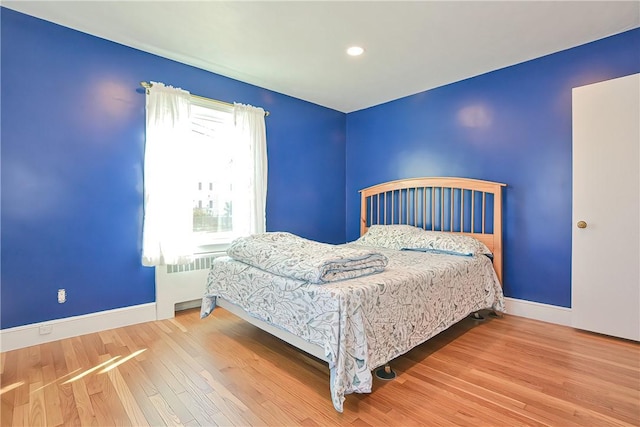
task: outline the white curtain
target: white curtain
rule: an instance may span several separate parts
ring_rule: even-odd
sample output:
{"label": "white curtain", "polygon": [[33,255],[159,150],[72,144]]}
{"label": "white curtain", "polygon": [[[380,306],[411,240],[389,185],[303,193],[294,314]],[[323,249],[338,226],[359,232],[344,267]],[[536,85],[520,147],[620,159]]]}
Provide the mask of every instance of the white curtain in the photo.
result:
{"label": "white curtain", "polygon": [[161,83],[153,82],[146,95],[146,138],[144,160],[144,210],[142,264],[148,266],[186,263],[190,261],[193,251],[191,236],[193,228],[192,199],[188,190],[190,182],[189,169],[189,149],[183,149],[189,140],[191,132],[190,107],[190,95],[187,91],[166,86]]}
{"label": "white curtain", "polygon": [[234,108],[234,119],[236,134],[236,141],[237,157],[234,157],[234,185],[238,187],[233,189],[233,211],[232,216],[234,235],[247,235],[265,232],[266,228],[267,159],[265,116],[265,111],[261,108],[235,103]]}

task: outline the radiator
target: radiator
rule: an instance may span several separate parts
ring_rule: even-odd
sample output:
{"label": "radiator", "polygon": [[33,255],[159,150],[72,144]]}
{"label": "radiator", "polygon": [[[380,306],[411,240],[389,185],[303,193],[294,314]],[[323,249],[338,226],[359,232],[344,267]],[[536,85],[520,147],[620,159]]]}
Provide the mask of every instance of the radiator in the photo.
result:
{"label": "radiator", "polygon": [[206,280],[212,260],[221,255],[215,255],[207,254],[206,256],[197,258],[189,264],[179,265],[160,266],[155,268],[156,300],[156,315],[158,320],[170,318],[174,317],[177,310],[199,307],[206,287]]}

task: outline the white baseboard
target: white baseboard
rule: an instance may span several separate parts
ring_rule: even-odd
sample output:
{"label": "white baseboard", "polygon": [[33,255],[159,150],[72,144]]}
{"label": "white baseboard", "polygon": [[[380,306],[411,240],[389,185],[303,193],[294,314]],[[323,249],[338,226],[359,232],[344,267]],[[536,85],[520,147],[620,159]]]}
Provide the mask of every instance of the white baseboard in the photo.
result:
{"label": "white baseboard", "polygon": [[572,326],[571,309],[563,307],[516,299],[505,297],[505,302],[507,314],[511,314],[513,315],[565,326]]}
{"label": "white baseboard", "polygon": [[[156,303],[148,303],[139,305],[66,318],[0,330],[0,352],[3,352],[71,337],[134,324],[157,320]],[[567,308],[510,298],[505,298],[507,313],[514,315],[566,326],[571,326],[571,309]],[[197,306],[197,300],[193,306]]]}
{"label": "white baseboard", "polygon": [[0,352],[8,351],[62,339],[129,325],[156,320],[156,303],[148,303],[139,305],[110,310],[27,325],[0,330]]}

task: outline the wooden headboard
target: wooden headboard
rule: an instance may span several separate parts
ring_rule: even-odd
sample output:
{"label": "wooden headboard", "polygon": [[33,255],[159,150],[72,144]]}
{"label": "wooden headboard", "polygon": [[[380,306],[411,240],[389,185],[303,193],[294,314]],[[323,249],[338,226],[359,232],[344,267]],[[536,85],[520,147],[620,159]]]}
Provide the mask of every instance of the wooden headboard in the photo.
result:
{"label": "wooden headboard", "polygon": [[493,265],[498,278],[502,284],[503,255],[502,250],[502,189],[506,184],[467,178],[447,177],[425,177],[391,181],[360,190],[361,196],[361,236],[365,233],[372,224],[405,224],[423,228],[427,230],[459,233],[472,236],[484,243],[493,252]]}

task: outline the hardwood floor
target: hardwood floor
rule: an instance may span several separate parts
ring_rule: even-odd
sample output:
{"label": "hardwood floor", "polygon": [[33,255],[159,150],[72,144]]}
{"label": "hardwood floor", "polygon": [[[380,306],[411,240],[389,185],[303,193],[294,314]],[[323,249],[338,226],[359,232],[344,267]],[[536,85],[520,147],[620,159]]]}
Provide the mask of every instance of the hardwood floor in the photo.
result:
{"label": "hardwood floor", "polygon": [[393,381],[374,380],[373,393],[348,395],[342,415],[334,410],[329,395],[329,373],[326,365],[219,308],[208,318],[200,321],[197,310],[179,312],[175,319],[141,324],[2,353],[0,367],[1,426],[78,425],[86,426],[145,425],[217,425],[390,426],[435,425],[512,426],[519,425],[580,426],[640,425],[640,344],[511,316],[477,323],[469,318],[391,363],[399,376]]}

